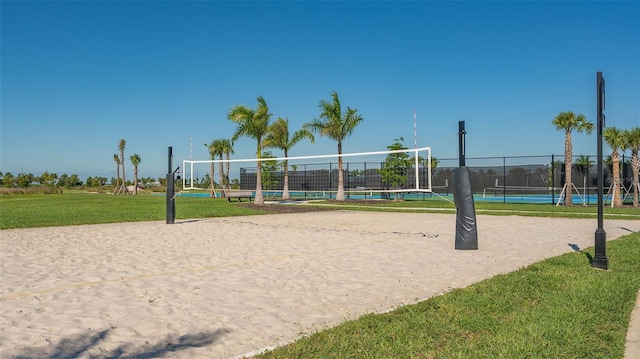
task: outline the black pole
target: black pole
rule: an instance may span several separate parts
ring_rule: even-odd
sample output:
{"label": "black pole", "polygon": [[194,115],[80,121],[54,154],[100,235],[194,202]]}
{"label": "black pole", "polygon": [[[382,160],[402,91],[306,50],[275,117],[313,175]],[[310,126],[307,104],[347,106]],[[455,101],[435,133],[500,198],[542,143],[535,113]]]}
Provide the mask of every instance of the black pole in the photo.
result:
{"label": "black pole", "polygon": [[459,166],[462,167],[466,165],[465,162],[465,137],[466,133],[465,128],[465,121],[459,121]]}
{"label": "black pole", "polygon": [[174,178],[174,174],[172,170],[172,147],[168,147],[168,171],[166,177],[166,224],[173,224],[175,221],[175,210],[174,195],[175,187]]}
{"label": "black pole", "polygon": [[606,255],[606,234],[603,223],[603,209],[604,205],[603,192],[604,175],[603,170],[603,160],[602,133],[605,126],[605,117],[603,113],[605,106],[605,81],[602,76],[602,72],[597,72],[597,173],[598,225],[595,235],[595,252],[591,267],[603,269],[608,269],[608,259]]}
{"label": "black pole", "polygon": [[553,205],[555,202],[555,165],[554,156],[552,153],[551,158],[551,189],[552,199],[551,204]]}
{"label": "black pole", "polygon": [[454,201],[456,208],[456,222],[455,249],[460,250],[478,250],[478,240],[475,207],[473,195],[473,190],[471,185],[470,170],[465,163],[465,121],[459,121],[459,167],[455,169],[452,174],[453,192]]}

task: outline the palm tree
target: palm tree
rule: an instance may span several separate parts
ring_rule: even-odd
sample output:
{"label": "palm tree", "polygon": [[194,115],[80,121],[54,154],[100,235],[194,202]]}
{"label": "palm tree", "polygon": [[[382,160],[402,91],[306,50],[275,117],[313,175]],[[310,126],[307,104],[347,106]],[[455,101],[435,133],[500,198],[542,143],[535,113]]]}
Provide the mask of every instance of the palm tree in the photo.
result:
{"label": "palm tree", "polygon": [[283,164],[284,170],[284,182],[283,186],[282,199],[286,200],[290,198],[288,182],[288,161],[287,159],[289,150],[304,138],[310,139],[311,143],[314,143],[315,139],[312,133],[304,127],[296,132],[291,137],[289,130],[289,123],[288,119],[278,118],[270,127],[267,135],[265,138],[265,147],[271,147],[283,150],[285,159]]}
{"label": "palm tree", "polygon": [[141,160],[140,156],[138,154],[134,154],[130,156],[130,160],[134,168],[134,190],[133,194],[137,196],[138,182],[138,165],[140,164]]}
{"label": "palm tree", "polygon": [[586,180],[586,178],[588,174],[589,168],[593,166],[594,161],[590,160],[591,159],[587,156],[583,155],[579,155],[574,164],[573,163],[573,168],[579,173],[583,175],[583,180]]}
{"label": "palm tree", "polygon": [[338,190],[336,196],[336,200],[341,201],[345,201],[344,188],[343,172],[342,145],[343,141],[352,134],[355,128],[363,121],[363,117],[357,113],[357,110],[347,107],[343,113],[338,95],[335,91],[331,93],[332,101],[321,100],[319,104],[321,111],[319,119],[315,119],[303,127],[318,133],[322,136],[326,136],[336,141],[338,146]]}
{"label": "palm tree", "polygon": [[622,206],[620,186],[620,177],[619,150],[624,150],[625,144],[625,140],[624,131],[620,130],[615,127],[609,127],[604,130],[602,134],[605,142],[612,150],[611,158],[612,162],[613,182],[613,198],[612,207],[618,207]]}
{"label": "palm tree", "polygon": [[219,157],[219,186],[225,186],[225,174],[222,161],[225,153],[225,147],[229,141],[225,139],[218,139],[212,142],[212,146],[215,150],[215,154]]}
{"label": "palm tree", "polygon": [[254,202],[256,204],[264,204],[264,200],[262,191],[261,174],[261,158],[263,143],[263,139],[268,132],[271,115],[265,100],[262,96],[257,97],[258,104],[256,109],[252,109],[242,105],[237,105],[230,110],[227,115],[228,119],[238,124],[238,125],[230,141],[235,142],[239,137],[244,136],[252,138],[257,141],[256,155],[257,159],[256,186],[256,192]]}
{"label": "palm tree", "polygon": [[633,205],[634,207],[638,207],[639,194],[640,190],[640,179],[639,181],[640,163],[639,155],[640,149],[640,127],[636,127],[625,131],[625,133],[627,148],[631,150],[632,155],[631,164],[633,172],[633,188],[634,192]]}
{"label": "palm tree", "polygon": [[571,134],[574,129],[579,133],[584,132],[590,134],[594,127],[593,123],[589,122],[583,114],[576,115],[575,113],[568,111],[566,112],[561,112],[553,119],[552,123],[556,128],[558,130],[563,130],[565,133],[565,179],[564,190],[566,190],[564,204],[568,206],[572,206],[572,201],[571,190],[573,185],[571,177],[572,153],[572,141]]}
{"label": "palm tree", "polygon": [[124,193],[125,195],[127,191],[126,184],[125,170],[124,163],[125,163],[124,156],[124,151],[126,143],[126,139],[121,139],[118,147],[120,151],[120,163],[122,167],[122,184],[121,186],[123,195]]}
{"label": "palm tree", "polygon": [[116,181],[116,185],[113,193],[115,194],[120,188],[119,184],[120,176],[120,158],[117,153],[113,155],[114,160],[116,163],[116,170],[117,168],[116,174],[117,172]]}
{"label": "palm tree", "polygon": [[[215,169],[215,162],[216,156],[222,156],[219,147],[219,140],[214,140],[209,144],[205,144],[209,151],[212,162],[210,164],[210,170],[209,174],[210,180],[210,197],[215,197],[215,183],[214,179]],[[222,171],[222,165],[220,162],[220,171]],[[220,176],[222,177],[222,173]],[[222,183],[219,184],[222,185]]]}
{"label": "palm tree", "polygon": [[219,145],[219,151],[225,155],[226,163],[226,170],[222,177],[224,181],[220,184],[225,186],[229,185],[230,167],[230,155],[234,153],[233,146],[232,142],[228,139],[221,139]]}

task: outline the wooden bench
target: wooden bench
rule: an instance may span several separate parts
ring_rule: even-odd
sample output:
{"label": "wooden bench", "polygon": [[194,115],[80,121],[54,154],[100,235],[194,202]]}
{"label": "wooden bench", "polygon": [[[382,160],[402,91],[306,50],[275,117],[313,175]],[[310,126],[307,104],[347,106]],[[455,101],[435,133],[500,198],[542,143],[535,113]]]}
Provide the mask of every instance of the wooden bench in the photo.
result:
{"label": "wooden bench", "polygon": [[246,198],[250,201],[252,200],[253,196],[253,192],[251,191],[234,191],[227,187],[224,187],[223,190],[224,197],[228,199],[230,203],[232,198],[237,198],[239,203],[240,202],[242,198]]}

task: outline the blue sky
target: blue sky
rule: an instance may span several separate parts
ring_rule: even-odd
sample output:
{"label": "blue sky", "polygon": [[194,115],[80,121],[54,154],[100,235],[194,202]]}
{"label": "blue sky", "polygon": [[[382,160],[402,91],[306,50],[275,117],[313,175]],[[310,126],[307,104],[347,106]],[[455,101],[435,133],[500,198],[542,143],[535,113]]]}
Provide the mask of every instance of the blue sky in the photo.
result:
{"label": "blue sky", "polygon": [[[229,109],[239,103],[255,108],[257,96],[264,96],[274,117],[288,118],[293,131],[319,115],[318,102],[337,90],[343,105],[356,108],[365,120],[344,143],[344,153],[384,150],[396,138],[403,137],[408,148],[414,143],[413,113],[417,115],[417,146],[431,146],[436,158],[456,158],[458,121],[467,122],[467,157],[564,154],[564,135],[550,124],[559,111],[582,113],[595,124],[595,72],[602,71],[607,82],[606,125],[627,128],[640,125],[640,2],[380,2],[358,1],[354,2],[80,1],[1,1],[1,25],[1,172],[40,174],[44,171],[111,178],[115,176],[114,156],[120,139],[125,138],[128,171],[132,170],[128,157],[135,153],[141,155],[140,176],[163,177],[167,170],[167,146],[173,147],[175,165],[183,159],[208,159],[205,143],[232,136],[236,125],[225,118]],[[291,150],[291,156],[336,153],[336,142],[320,137],[315,144],[302,142]],[[596,154],[596,135],[574,134],[574,154]],[[255,158],[255,140],[241,137],[235,144],[235,158]]]}

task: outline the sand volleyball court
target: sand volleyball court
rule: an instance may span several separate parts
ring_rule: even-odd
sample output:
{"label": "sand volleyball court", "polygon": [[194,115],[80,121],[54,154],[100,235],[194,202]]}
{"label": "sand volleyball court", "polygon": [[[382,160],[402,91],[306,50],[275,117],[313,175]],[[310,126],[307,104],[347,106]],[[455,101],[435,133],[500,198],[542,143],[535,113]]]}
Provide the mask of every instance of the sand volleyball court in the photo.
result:
{"label": "sand volleyball court", "polygon": [[[162,222],[149,222],[7,230],[0,231],[0,358],[72,357],[83,358],[118,357],[233,358],[291,341],[302,335],[372,312],[383,312],[404,304],[411,303],[573,250],[593,246],[596,219],[561,219],[506,216],[478,216],[479,251],[458,251],[454,249],[455,214],[395,213],[328,211],[181,221],[170,226]],[[605,220],[608,240],[640,230],[640,221]]]}

